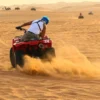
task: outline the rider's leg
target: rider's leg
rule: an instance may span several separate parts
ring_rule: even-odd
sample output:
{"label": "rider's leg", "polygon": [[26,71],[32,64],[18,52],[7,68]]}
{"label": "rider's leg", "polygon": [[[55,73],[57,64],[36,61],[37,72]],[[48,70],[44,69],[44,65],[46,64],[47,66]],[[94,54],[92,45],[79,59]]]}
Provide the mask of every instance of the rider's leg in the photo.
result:
{"label": "rider's leg", "polygon": [[37,35],[31,32],[27,31],[22,37],[21,40],[24,41],[28,41],[32,39],[37,40],[39,39],[39,35]]}

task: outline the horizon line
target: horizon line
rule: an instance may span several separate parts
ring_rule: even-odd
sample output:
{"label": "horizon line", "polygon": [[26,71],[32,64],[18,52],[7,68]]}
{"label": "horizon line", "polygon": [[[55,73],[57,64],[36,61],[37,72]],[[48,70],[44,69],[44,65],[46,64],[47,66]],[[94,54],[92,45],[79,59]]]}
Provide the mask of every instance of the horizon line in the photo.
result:
{"label": "horizon line", "polygon": [[25,4],[27,3],[23,4],[25,3],[21,4],[17,4],[5,5],[0,5],[1,6],[8,6],[21,5],[32,5],[30,4],[39,5],[52,4],[63,3],[78,3],[89,2],[98,3],[99,2],[100,4],[100,1],[77,1],[71,2],[73,1],[69,2],[61,1],[63,2],[59,2],[49,3],[33,3]]}

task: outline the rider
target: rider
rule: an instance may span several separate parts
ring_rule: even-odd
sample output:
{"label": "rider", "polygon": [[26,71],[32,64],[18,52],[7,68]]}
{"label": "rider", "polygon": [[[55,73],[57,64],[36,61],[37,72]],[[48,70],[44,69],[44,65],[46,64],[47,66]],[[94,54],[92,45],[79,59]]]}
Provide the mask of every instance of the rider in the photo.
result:
{"label": "rider", "polygon": [[32,39],[39,40],[39,39],[44,37],[46,32],[46,26],[49,22],[49,18],[47,16],[43,16],[42,18],[38,20],[34,20],[23,24],[21,26],[17,26],[16,29],[22,29],[20,28],[28,25],[30,25],[29,29],[27,31],[22,37],[22,41],[27,41]]}

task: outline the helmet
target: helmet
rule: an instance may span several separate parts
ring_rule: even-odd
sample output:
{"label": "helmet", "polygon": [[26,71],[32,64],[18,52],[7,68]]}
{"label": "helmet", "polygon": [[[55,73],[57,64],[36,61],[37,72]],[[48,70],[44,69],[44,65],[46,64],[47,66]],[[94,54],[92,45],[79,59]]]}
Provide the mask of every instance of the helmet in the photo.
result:
{"label": "helmet", "polygon": [[45,21],[46,23],[47,24],[48,24],[50,20],[49,19],[47,16],[43,16],[41,20]]}

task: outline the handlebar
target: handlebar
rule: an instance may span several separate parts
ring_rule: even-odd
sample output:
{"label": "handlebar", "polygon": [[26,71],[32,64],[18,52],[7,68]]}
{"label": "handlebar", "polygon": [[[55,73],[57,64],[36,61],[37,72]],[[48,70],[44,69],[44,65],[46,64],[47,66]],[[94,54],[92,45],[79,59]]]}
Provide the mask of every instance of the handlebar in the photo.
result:
{"label": "handlebar", "polygon": [[21,27],[15,29],[20,30],[26,32],[27,30]]}

